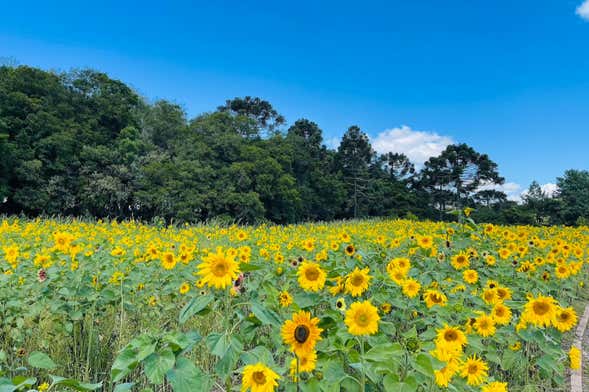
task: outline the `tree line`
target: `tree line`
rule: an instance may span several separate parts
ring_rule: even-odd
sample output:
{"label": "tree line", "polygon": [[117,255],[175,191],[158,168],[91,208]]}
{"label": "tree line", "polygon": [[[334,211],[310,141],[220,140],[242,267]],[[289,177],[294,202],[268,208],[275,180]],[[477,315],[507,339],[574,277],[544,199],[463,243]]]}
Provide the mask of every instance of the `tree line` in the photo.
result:
{"label": "tree line", "polygon": [[558,181],[559,192],[553,197],[544,194],[537,183],[532,184],[521,204],[511,201],[496,186],[505,183],[494,161],[465,144],[449,145],[439,156],[430,158],[419,170],[403,153],[376,154],[367,135],[356,125],[348,127],[337,150],[326,148],[320,126],[307,119],[300,119],[288,126],[285,119],[268,101],[255,97],[233,98],[211,111],[190,119],[179,105],[165,100],[150,103],[125,84],[95,70],[79,70],[62,73],[51,72],[27,66],[1,66],[0,74],[0,213],[11,214],[84,216],[189,222],[217,219],[247,223],[266,221],[281,223],[382,216],[441,220],[454,219],[451,210],[468,207],[475,208],[475,218],[485,222],[533,224],[585,224],[589,219],[589,171],[569,170]]}

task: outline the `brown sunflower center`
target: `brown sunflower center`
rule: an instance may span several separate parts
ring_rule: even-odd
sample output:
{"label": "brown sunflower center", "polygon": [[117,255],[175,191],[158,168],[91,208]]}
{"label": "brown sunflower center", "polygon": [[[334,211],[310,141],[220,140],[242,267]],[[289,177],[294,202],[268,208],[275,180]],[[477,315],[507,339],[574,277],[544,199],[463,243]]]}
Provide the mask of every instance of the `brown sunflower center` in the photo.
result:
{"label": "brown sunflower center", "polygon": [[212,269],[213,270],[213,274],[218,277],[222,277],[226,275],[228,271],[228,266],[225,260],[218,260],[214,265]]}
{"label": "brown sunflower center", "polygon": [[442,301],[442,300],[441,296],[435,293],[430,295],[430,300],[434,303],[441,303]]}
{"label": "brown sunflower center", "polygon": [[468,373],[471,374],[477,374],[479,369],[478,365],[476,364],[470,364],[468,367]]}
{"label": "brown sunflower center", "polygon": [[533,310],[536,315],[542,316],[549,312],[550,308],[550,307],[547,303],[543,302],[536,301],[533,305]]}
{"label": "brown sunflower center", "polygon": [[266,377],[264,372],[262,371],[257,371],[253,373],[252,377],[254,382],[258,385],[262,385],[266,384]]}
{"label": "brown sunflower center", "polygon": [[361,286],[364,282],[364,277],[360,274],[356,274],[352,276],[351,283],[354,286]]}
{"label": "brown sunflower center", "polygon": [[317,268],[313,267],[311,267],[305,270],[305,276],[308,280],[313,281],[317,280],[319,276],[319,272]]}
{"label": "brown sunflower center", "polygon": [[310,333],[310,329],[305,325],[298,325],[295,329],[294,333],[294,337],[297,342],[302,344],[306,342],[309,337]]}
{"label": "brown sunflower center", "polygon": [[458,339],[458,335],[455,330],[450,330],[445,332],[444,337],[445,341],[450,342],[456,341]]}

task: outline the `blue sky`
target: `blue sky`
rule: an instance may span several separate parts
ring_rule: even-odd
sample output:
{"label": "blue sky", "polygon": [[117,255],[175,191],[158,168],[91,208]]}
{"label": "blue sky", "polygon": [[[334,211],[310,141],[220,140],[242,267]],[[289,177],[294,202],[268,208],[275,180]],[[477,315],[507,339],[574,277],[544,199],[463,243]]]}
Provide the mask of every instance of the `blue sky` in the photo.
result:
{"label": "blue sky", "polygon": [[19,63],[59,70],[87,67],[98,69],[126,82],[150,100],[165,98],[181,104],[190,116],[211,110],[232,96],[254,95],[269,100],[291,123],[302,116],[319,123],[330,145],[353,123],[369,133],[377,149],[406,151],[417,162],[450,142],[466,142],[495,160],[510,185],[505,189],[515,196],[534,179],[544,184],[551,183],[568,168],[589,169],[589,1],[578,0],[412,1],[303,1],[291,2],[269,1],[248,2],[212,1],[106,1],[98,2],[63,1],[13,2],[3,5],[3,17],[0,26],[0,57],[14,57]]}

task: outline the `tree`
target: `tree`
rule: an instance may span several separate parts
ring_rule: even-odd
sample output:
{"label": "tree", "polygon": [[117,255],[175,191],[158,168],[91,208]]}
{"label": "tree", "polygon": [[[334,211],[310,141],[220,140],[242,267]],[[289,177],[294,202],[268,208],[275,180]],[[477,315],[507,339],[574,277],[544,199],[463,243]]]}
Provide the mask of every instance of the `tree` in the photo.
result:
{"label": "tree", "polygon": [[[216,109],[221,112],[227,112],[237,116],[243,116],[252,119],[256,124],[260,130],[265,130],[271,133],[275,131],[277,127],[282,126],[285,122],[285,118],[276,111],[269,102],[256,97],[247,96],[243,98],[238,97],[226,101],[225,105],[220,106]],[[246,134],[245,136],[249,137],[257,135]]]}
{"label": "tree", "polygon": [[441,214],[449,207],[460,208],[471,202],[473,196],[482,185],[499,185],[504,183],[504,178],[500,177],[497,170],[497,164],[491,160],[487,155],[478,153],[471,147],[465,144],[450,145],[437,157],[432,157],[425,163],[420,175],[420,185],[431,195],[431,201]]}
{"label": "tree", "polygon": [[563,177],[557,177],[557,183],[558,189],[557,196],[562,202],[561,216],[564,224],[573,225],[580,221],[589,219],[589,171],[585,170],[566,170]]}
{"label": "tree", "polygon": [[299,119],[288,130],[286,138],[292,157],[292,170],[300,197],[300,211],[297,220],[324,220],[333,219],[339,212],[344,201],[345,193],[343,181],[337,172],[333,170],[333,156],[323,144],[322,130],[314,123],[305,119]]}
{"label": "tree", "polygon": [[368,200],[367,190],[369,186],[369,165],[377,155],[372,148],[368,136],[357,126],[355,125],[348,128],[347,132],[343,136],[337,152],[337,163],[342,173],[347,189],[348,199],[346,211],[346,216],[352,216],[355,218],[364,214],[367,207]]}

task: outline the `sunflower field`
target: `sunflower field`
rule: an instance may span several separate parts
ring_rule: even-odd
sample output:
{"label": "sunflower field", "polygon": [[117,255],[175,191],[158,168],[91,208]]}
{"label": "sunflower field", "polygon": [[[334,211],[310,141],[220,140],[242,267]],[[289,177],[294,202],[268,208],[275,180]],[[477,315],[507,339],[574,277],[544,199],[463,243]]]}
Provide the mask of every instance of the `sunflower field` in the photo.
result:
{"label": "sunflower field", "polygon": [[218,225],[170,226],[132,222],[5,218],[0,221],[0,391],[246,391],[567,391],[567,374],[580,366],[580,348],[570,344],[579,313],[588,298],[586,286],[589,268],[589,228],[541,227],[478,225],[462,214],[459,223],[440,223],[403,220],[355,221],[284,226],[264,225],[247,227]]}

